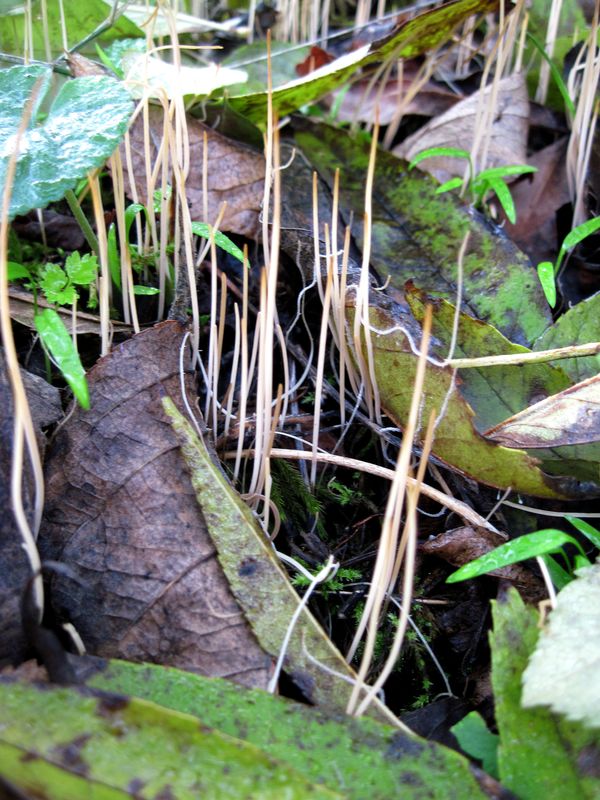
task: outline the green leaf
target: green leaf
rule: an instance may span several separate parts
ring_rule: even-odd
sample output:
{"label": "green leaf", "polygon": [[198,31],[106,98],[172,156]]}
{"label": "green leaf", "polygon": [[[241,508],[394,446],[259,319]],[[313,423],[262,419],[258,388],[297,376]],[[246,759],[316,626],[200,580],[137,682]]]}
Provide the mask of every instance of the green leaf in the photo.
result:
{"label": "green leaf", "polygon": [[7,262],[8,276],[8,282],[24,278],[30,278],[31,274],[28,268],[23,265],[19,263],[9,261]]}
{"label": "green leaf", "polygon": [[[42,208],[59,199],[89,171],[102,165],[115,149],[126,130],[133,104],[126,89],[110,77],[94,76],[71,80],[62,85],[43,121],[38,125],[35,114],[21,140],[11,201],[10,216],[25,213],[34,208]],[[36,103],[36,111],[49,88],[51,70],[38,66],[19,66],[0,71],[0,190],[3,191],[9,159],[16,146],[16,134],[26,104],[39,79],[41,84]]]}
{"label": "green leaf", "polygon": [[472,711],[456,724],[449,729],[455,735],[462,750],[472,757],[482,762],[483,769],[493,777],[498,778],[497,752],[499,737],[490,732],[484,720],[478,712]]}
{"label": "green leaf", "polygon": [[566,253],[595,232],[600,229],[600,216],[588,220],[571,230],[564,239],[560,249],[556,269],[557,274],[563,258]]}
{"label": "green leaf", "polygon": [[488,181],[499,178],[511,176],[516,176],[529,173],[534,173],[538,171],[537,167],[526,165],[506,165],[487,169],[486,169],[479,173],[476,180]]}
{"label": "green leaf", "polygon": [[463,756],[433,742],[427,742],[365,717],[355,718],[288,701],[259,690],[249,690],[224,679],[204,677],[172,668],[86,658],[86,685],[121,695],[134,695],[162,706],[196,716],[206,725],[232,737],[242,738],[277,760],[291,764],[309,781],[343,793],[350,800],[388,800],[401,797],[405,800],[447,800],[449,784],[456,800],[477,800],[484,797]]}
{"label": "green leaf", "polygon": [[594,546],[600,550],[600,531],[582,519],[568,515],[565,518],[581,533],[587,537],[594,545]]}
{"label": "green leaf", "polygon": [[85,254],[82,256],[77,252],[73,252],[67,257],[65,265],[67,273],[72,283],[79,285],[87,286],[94,281],[95,281],[98,273],[98,264],[96,254]]}
{"label": "green leaf", "polygon": [[107,244],[108,264],[112,282],[117,289],[121,290],[121,268],[119,252],[117,240],[117,232],[116,225],[113,221],[109,227],[107,235]]}
{"label": "green leaf", "polygon": [[502,179],[488,178],[486,180],[488,187],[493,190],[505,213],[507,218],[512,224],[516,224],[516,211],[510,190],[506,184]]}
{"label": "green leaf", "polygon": [[[87,0],[83,4],[77,0],[33,0],[30,5],[31,18],[36,22],[30,26],[33,51],[29,56],[42,60],[51,60],[63,54],[65,49],[62,29],[66,29],[67,48],[72,47],[86,37],[108,19],[111,8],[104,0]],[[19,13],[0,15],[0,51],[22,56],[27,28],[25,8],[28,4],[20,2]],[[125,36],[134,37],[144,37],[144,33],[125,16],[121,15],[110,28],[104,31],[101,38],[104,41]],[[45,31],[47,31],[50,53],[46,52]],[[87,46],[93,53],[93,45]],[[41,22],[45,17],[46,25]]]}
{"label": "green leaf", "polygon": [[[242,250],[227,236],[219,231],[215,231],[214,236],[215,244],[243,263],[244,263],[244,255]],[[197,222],[191,222],[192,232],[196,235],[208,239],[210,238],[211,226],[205,223]]]}
{"label": "green leaf", "polygon": [[156,287],[141,285],[133,285],[133,294],[140,296],[150,296],[158,294],[161,291]]}
{"label": "green leaf", "polygon": [[39,285],[49,302],[61,305],[70,305],[77,299],[78,295],[74,288],[69,282],[68,276],[60,266],[55,264],[50,263],[45,266]]}
{"label": "green leaf", "polygon": [[573,544],[578,546],[578,542],[572,537],[557,529],[548,529],[524,535],[506,543],[461,567],[445,579],[447,583],[453,583],[474,578],[512,564],[542,555],[559,551],[565,544]]}
{"label": "green leaf", "polygon": [[250,800],[326,800],[344,796],[306,781],[292,766],[276,761],[254,746],[207,728],[197,718],[138,699],[97,691],[22,684],[3,678],[0,682],[0,707],[3,713],[0,733],[0,773],[4,779],[20,788],[26,795],[58,800],[89,798],[104,800],[133,797],[216,800],[243,798]]}
{"label": "green leaf", "polygon": [[441,194],[454,189],[461,187],[463,183],[463,179],[457,176],[457,177],[452,178],[440,185],[436,190],[436,194]]}
{"label": "green leaf", "polygon": [[45,309],[34,317],[34,323],[43,343],[55,361],[61,373],[67,382],[80,405],[85,409],[89,409],[90,405],[88,388],[83,367],[70,335],[57,312],[53,309]]}
{"label": "green leaf", "polygon": [[471,157],[469,152],[463,149],[452,147],[431,147],[420,152],[412,159],[408,165],[408,169],[411,170],[419,163],[426,159],[441,156],[463,158],[470,162]]}
{"label": "green leaf", "polygon": [[[492,682],[495,704],[495,714],[500,736],[498,755],[499,774],[502,785],[522,800],[596,800],[600,795],[600,780],[595,766],[600,744],[597,732],[593,733],[574,723],[566,723],[544,709],[530,709],[521,707],[522,675],[539,636],[538,615],[534,609],[525,605],[516,591],[511,587],[505,601],[492,603],[494,630],[490,637],[492,653]],[[555,690],[569,696],[572,677],[568,676],[563,680],[554,680]],[[581,638],[575,646],[579,649]]]}
{"label": "green leaf", "polygon": [[[600,318],[600,291],[594,295],[566,310],[534,343],[533,349],[537,351],[600,341],[598,322]],[[565,371],[575,384],[600,373],[600,354],[581,358],[562,359],[560,363],[561,369]]]}
{"label": "green leaf", "polygon": [[562,590],[565,586],[573,580],[573,575],[562,567],[555,558],[547,554],[541,557],[547,568],[554,586],[558,591]]}
{"label": "green leaf", "polygon": [[556,292],[555,275],[554,265],[550,262],[542,262],[537,265],[537,271],[538,277],[548,304],[553,308],[555,307],[557,298]]}

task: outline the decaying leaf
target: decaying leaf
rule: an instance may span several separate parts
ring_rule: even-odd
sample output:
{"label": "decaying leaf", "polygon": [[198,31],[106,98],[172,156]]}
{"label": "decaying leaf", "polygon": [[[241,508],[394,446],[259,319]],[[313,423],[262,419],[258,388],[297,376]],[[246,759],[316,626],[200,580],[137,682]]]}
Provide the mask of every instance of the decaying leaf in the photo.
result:
{"label": "decaying leaf", "polygon": [[308,780],[344,794],[349,800],[389,800],[395,796],[408,800],[447,800],[449,781],[456,800],[475,800],[483,796],[466,761],[456,752],[365,717],[357,718],[292,702],[259,690],[250,690],[217,678],[207,678],[170,668],[85,658],[70,661],[88,686],[121,695],[133,695],[171,709],[198,717],[203,723],[227,735],[244,739],[277,760],[291,764]]}
{"label": "decaying leaf", "polygon": [[557,602],[539,639],[523,675],[523,705],[527,708],[538,706],[546,706],[572,720],[577,720],[592,728],[600,729],[600,563],[578,570],[576,579],[563,588],[557,597]]}
{"label": "decaying leaf", "polygon": [[[486,124],[487,132],[491,129],[491,135],[487,152],[486,168],[527,163],[527,138],[529,123],[529,103],[524,74],[514,73],[498,82],[494,119]],[[474,142],[478,109],[491,107],[493,86],[488,86],[452,106],[448,111],[432,120],[392,150],[396,156],[411,161],[420,151],[434,147],[455,147],[470,151]],[[422,161],[418,166],[443,182],[454,176],[464,176],[466,162],[462,159],[453,158],[446,156],[438,156]]]}
{"label": "decaying leaf", "polygon": [[[382,62],[386,57],[410,58],[435,48],[449,37],[456,26],[474,14],[490,10],[497,5],[494,0],[456,0],[436,9],[424,12],[411,20],[401,22],[387,37],[349,52],[303,77],[275,87],[272,93],[273,107],[280,116],[290,113],[307,104],[312,103],[343,84],[360,68],[374,62]],[[229,97],[228,101],[239,114],[254,121],[257,125],[266,126],[268,94],[265,87],[263,91],[239,96]]]}
{"label": "decaying leaf", "polygon": [[0,708],[2,712],[2,728],[0,734],[0,775],[29,796],[42,796],[51,800],[88,797],[109,798],[151,797],[178,800],[195,797],[211,800],[245,797],[249,800],[296,800],[342,798],[341,794],[310,783],[288,764],[276,761],[254,746],[207,728],[195,717],[172,711],[141,699],[95,691],[27,685],[4,678],[0,680]]}
{"label": "decaying leaf", "polygon": [[[263,194],[265,169],[263,156],[251,148],[225,137],[193,118],[187,117],[187,133],[189,142],[190,168],[186,183],[186,194],[192,220],[215,223],[224,201],[228,203],[219,229],[232,232],[255,239],[259,230],[259,215]],[[141,203],[148,204],[148,190],[146,184],[145,132],[143,119],[140,115],[129,130],[134,177],[125,172],[125,190],[131,198],[131,184],[134,179]],[[149,106],[149,139],[152,165],[156,159],[163,143],[164,127],[163,111],[159,107]],[[204,220],[203,182],[204,140],[205,132],[208,139],[208,220]],[[172,182],[170,167],[168,181]]]}
{"label": "decaying leaf", "polygon": [[[533,349],[537,351],[594,342],[600,339],[598,320],[600,319],[600,294],[599,292],[565,311],[542,335],[533,345]],[[600,373],[600,354],[581,358],[565,359],[561,361],[561,368],[569,375],[573,382],[579,382]]]}
{"label": "decaying leaf", "polygon": [[[420,545],[420,550],[429,555],[434,555],[443,559],[454,566],[460,567],[506,543],[506,538],[500,534],[481,527],[464,526],[437,535]],[[488,574],[510,581],[520,592],[522,596],[530,602],[538,602],[546,597],[546,591],[543,582],[522,564],[514,564],[493,571]]]}
{"label": "decaying leaf", "polygon": [[[596,800],[600,791],[600,779],[597,768],[600,751],[600,741],[597,731],[592,732],[573,722],[567,723],[544,709],[521,708],[521,677],[538,639],[539,631],[536,610],[525,605],[515,590],[510,589],[505,600],[493,604],[494,629],[490,638],[492,653],[492,671],[496,716],[500,737],[498,761],[501,784],[523,800],[563,800],[567,799]],[[567,683],[556,680],[556,691],[564,691]],[[577,643],[578,652],[582,643],[581,638]],[[571,675],[565,678],[571,686]]]}
{"label": "decaying leaf", "polygon": [[[219,560],[232,591],[250,624],[259,642],[266,652],[277,658],[284,645],[291,621],[297,619],[285,648],[285,669],[310,701],[331,711],[345,712],[356,675],[307,608],[299,609],[299,599],[271,546],[255,521],[250,510],[242,501],[212,462],[204,446],[190,425],[170,400],[164,399],[163,405],[179,438],[182,453],[188,466],[198,502],[218,552]],[[369,708],[368,713],[381,721],[394,722],[396,717],[377,699]]]}
{"label": "decaying leaf", "polygon": [[[384,284],[389,275],[389,285],[401,295],[406,281],[413,280],[420,289],[454,302],[456,297],[457,257],[466,232],[470,230],[470,239],[464,259],[463,311],[492,325],[513,342],[528,346],[550,325],[551,316],[537,277],[528,259],[501,231],[451,194],[435,195],[436,184],[430,177],[416,170],[408,172],[405,163],[386,151],[377,150],[372,202],[371,263]],[[322,123],[317,127],[303,122],[294,136],[296,143],[325,182],[332,186],[336,168],[340,170],[340,212],[346,224],[352,224],[352,233],[359,248],[364,246],[363,224],[365,184],[369,157],[369,144]],[[310,198],[310,183],[305,190]]]}
{"label": "decaying leaf", "polygon": [[198,506],[174,434],[162,410],[161,399],[165,394],[180,398],[179,351],[184,331],[176,322],[165,322],[130,339],[98,362],[88,373],[92,411],[76,410],[56,435],[46,463],[47,501],[39,545],[43,557],[67,564],[81,583],[61,574],[54,577],[51,592],[55,605],[67,613],[91,653],[134,660],[164,663],[261,686],[267,683],[271,660],[257,643],[229,589]]}
{"label": "decaying leaf", "polygon": [[508,447],[515,447],[529,449],[544,448],[600,442],[600,375],[596,375],[559,393],[539,402],[508,419],[486,432],[486,436]]}

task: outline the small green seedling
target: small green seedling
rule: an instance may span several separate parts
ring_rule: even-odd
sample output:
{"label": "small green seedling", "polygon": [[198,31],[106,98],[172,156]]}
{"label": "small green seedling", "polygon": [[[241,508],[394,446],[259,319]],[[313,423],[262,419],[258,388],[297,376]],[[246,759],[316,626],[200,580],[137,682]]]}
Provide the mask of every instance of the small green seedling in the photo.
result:
{"label": "small green seedling", "polygon": [[[36,270],[14,262],[9,263],[8,276],[9,280],[29,279],[28,285],[33,291],[35,296],[40,290],[48,301],[58,306],[73,306],[79,298],[76,286],[87,287],[91,297],[95,298],[95,287],[98,271],[96,255],[90,254],[81,255],[77,252],[72,252],[66,259],[64,268],[57,264],[49,263]],[[73,392],[74,396],[83,408],[89,408],[89,393],[83,367],[74,342],[62,319],[56,310],[47,308],[35,314],[34,323],[43,346],[53,360]]]}
{"label": "small green seedling", "polygon": [[[486,554],[462,566],[447,578],[446,582],[453,583],[474,578],[531,558],[542,557],[547,567],[554,585],[560,590],[573,579],[575,570],[591,564],[579,542],[573,537],[557,529],[544,529],[509,541]],[[600,532],[585,521],[570,516],[566,519],[581,533],[589,539],[596,548],[600,549]],[[578,552],[572,562],[565,556],[564,547],[568,544],[573,545]],[[551,554],[560,553],[566,565],[566,570]]]}
{"label": "small green seedling", "polygon": [[[425,159],[435,157],[463,158],[467,161],[469,169],[468,189],[471,195],[473,204],[479,207],[483,206],[487,195],[490,191],[494,192],[508,219],[514,225],[516,221],[516,211],[510,191],[504,180],[507,177],[537,172],[537,168],[526,165],[509,165],[490,168],[474,175],[473,166],[470,153],[463,149],[451,147],[432,147],[424,150],[417,154],[409,164],[409,170]],[[436,193],[443,193],[461,187],[463,183],[463,179],[459,177],[454,177],[436,188]]]}
{"label": "small green seedling", "polygon": [[556,290],[556,279],[560,270],[564,256],[573,248],[585,239],[600,229],[600,217],[595,217],[585,222],[571,230],[564,240],[559,251],[558,257],[555,263],[549,262],[541,262],[537,267],[537,273],[546,298],[549,304],[553,309],[556,304],[557,297]]}

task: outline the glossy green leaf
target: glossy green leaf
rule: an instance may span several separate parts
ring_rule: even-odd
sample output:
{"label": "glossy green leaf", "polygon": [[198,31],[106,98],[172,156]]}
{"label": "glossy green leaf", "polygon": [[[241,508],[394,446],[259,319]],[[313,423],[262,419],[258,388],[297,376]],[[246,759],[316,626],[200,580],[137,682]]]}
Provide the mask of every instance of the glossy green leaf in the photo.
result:
{"label": "glossy green leaf", "polygon": [[34,317],[34,324],[44,345],[51,355],[80,405],[85,409],[90,408],[89,393],[84,371],[79,356],[72,339],[62,320],[54,309],[45,309]]}
{"label": "glossy green leaf", "polygon": [[[51,202],[61,199],[88,171],[101,166],[114,150],[125,132],[132,109],[132,103],[128,93],[118,82],[109,77],[95,76],[70,80],[62,85],[43,120],[38,123],[35,113],[21,139],[9,215],[23,214],[32,209],[45,207]],[[0,72],[0,190],[3,190],[9,158],[16,148],[16,134],[20,124],[24,109],[35,87],[39,88],[35,112],[49,88],[51,70],[38,66],[17,66]]]}
{"label": "glossy green leaf", "polygon": [[[243,263],[244,263],[244,255],[242,250],[227,236],[219,231],[215,231],[214,236],[214,240],[216,245]],[[204,238],[209,239],[211,234],[211,226],[205,223],[197,222],[191,222],[192,232],[196,235]]]}
{"label": "glossy green leaf", "polygon": [[[539,637],[538,615],[535,609],[525,605],[516,591],[511,588],[505,600],[492,603],[494,630],[490,637],[492,653],[492,680],[495,704],[495,714],[500,736],[498,755],[499,774],[502,785],[523,800],[596,800],[600,795],[600,779],[595,768],[600,746],[598,732],[592,732],[575,723],[563,721],[545,709],[527,709],[522,707],[522,676]],[[556,690],[569,695],[570,676],[563,681],[555,681]]]}
{"label": "glossy green leaf", "polygon": [[[84,3],[72,0],[32,0],[30,13],[35,21],[31,28],[33,51],[29,56],[44,61],[50,61],[63,54],[65,47],[63,36],[63,24],[66,29],[67,46],[71,47],[81,41],[108,19],[112,6],[102,0],[88,0]],[[0,15],[0,51],[22,56],[24,51],[25,33],[27,29],[25,13],[26,2],[20,2],[19,13]],[[124,36],[137,37],[144,37],[145,33],[125,16],[120,16],[113,25],[102,33],[102,40],[106,41]],[[49,53],[46,48],[45,30],[47,32]],[[45,13],[46,24],[41,23]]]}
{"label": "glossy green leaf", "polygon": [[[551,349],[600,341],[600,330],[598,324],[600,317],[600,292],[564,311],[564,312],[536,341],[532,347],[536,351]],[[573,383],[577,383],[600,373],[600,354],[580,358],[562,359],[559,366],[569,375]]]}
{"label": "glossy green leaf", "polygon": [[508,186],[501,178],[486,178],[487,185],[495,194],[507,218],[512,224],[516,224],[516,211],[513,199]]}
{"label": "glossy green leaf", "polygon": [[547,568],[553,585],[558,592],[573,580],[573,575],[561,566],[556,558],[547,554],[541,557]]}
{"label": "glossy green leaf", "polygon": [[134,695],[166,707],[198,717],[203,723],[227,735],[243,739],[259,748],[276,760],[291,764],[306,780],[342,793],[350,800],[388,800],[398,796],[408,800],[447,800],[449,785],[456,800],[477,800],[484,796],[477,784],[465,759],[435,742],[429,742],[366,718],[354,718],[292,702],[259,690],[249,690],[224,679],[204,677],[171,668],[86,658],[93,666],[85,668],[87,685],[122,695]]}
{"label": "glossy green leaf", "polygon": [[558,273],[562,260],[568,251],[573,248],[600,229],[600,216],[588,220],[571,230],[564,239],[560,249],[556,267],[556,273]]}
{"label": "glossy green leaf", "polygon": [[424,160],[429,158],[442,156],[462,158],[470,162],[471,158],[469,151],[453,147],[431,147],[420,152],[412,159],[408,165],[408,169],[411,170],[418,164]]}
{"label": "glossy green leaf", "polygon": [[152,296],[157,294],[161,291],[156,287],[141,285],[133,285],[133,294],[140,296]]}
{"label": "glossy green leaf", "polygon": [[454,177],[445,182],[439,186],[436,190],[436,194],[441,194],[454,189],[461,187],[463,184],[463,179],[459,177]]}
{"label": "glossy green leaf", "polygon": [[[457,259],[466,232],[470,230],[470,239],[463,262],[463,311],[494,326],[513,342],[529,346],[550,324],[551,316],[530,261],[506,236],[453,194],[436,195],[437,181],[418,171],[407,171],[406,163],[386,151],[377,150],[372,201],[371,262],[383,284],[388,277],[392,287],[403,293],[406,281],[414,280],[421,289],[454,302],[456,297]],[[323,179],[332,187],[336,168],[340,170],[340,212],[345,223],[352,225],[352,233],[360,250],[364,245],[363,217],[365,184],[369,158],[369,145],[344,132],[321,123],[318,127],[305,122],[295,135],[296,143]]]}
{"label": "glossy green leaf", "polygon": [[477,177],[478,180],[485,181],[489,181],[494,179],[537,172],[537,167],[526,165],[505,165],[503,166],[493,167],[482,171]]}
{"label": "glossy green leaf", "polygon": [[542,262],[537,265],[537,272],[540,283],[547,301],[550,307],[554,308],[556,304],[557,299],[555,279],[555,272],[554,265],[550,262]]}
{"label": "glossy green leaf", "polygon": [[594,546],[600,550],[600,531],[584,520],[568,515],[565,518],[581,533],[587,537],[591,541]]}
{"label": "glossy green leaf", "polygon": [[74,284],[85,286],[89,286],[96,278],[98,273],[98,264],[96,255],[88,253],[82,256],[77,252],[73,252],[67,257],[65,265],[66,271],[69,278]]}
{"label": "glossy green leaf", "polygon": [[451,732],[455,735],[462,750],[472,757],[482,762],[483,769],[493,777],[498,778],[497,752],[499,737],[491,732],[479,712],[473,711],[468,714],[461,720],[450,728]]}
{"label": "glossy green leaf", "polygon": [[[335,89],[345,84],[351,76],[364,67],[375,62],[380,62],[386,58],[411,58],[433,49],[449,38],[456,26],[474,14],[491,10],[496,4],[490,0],[456,0],[436,9],[424,12],[413,19],[399,25],[391,35],[347,54],[305,76],[274,87],[272,95],[273,108],[282,116],[314,102]],[[228,97],[228,103],[241,115],[261,126],[266,127],[267,119],[267,86],[260,92]]]}
{"label": "glossy green leaf", "polygon": [[106,800],[130,797],[217,800],[244,798],[259,800],[325,800],[344,796],[307,781],[289,765],[276,761],[252,745],[207,728],[196,718],[136,698],[72,688],[41,687],[0,679],[0,775],[29,796],[43,797],[49,800],[78,800],[82,798]]}
{"label": "glossy green leaf", "polygon": [[567,544],[579,545],[575,539],[561,531],[554,529],[548,529],[524,535],[508,542],[459,568],[446,579],[446,583],[454,583],[474,578],[493,571],[534,557],[557,552]]}

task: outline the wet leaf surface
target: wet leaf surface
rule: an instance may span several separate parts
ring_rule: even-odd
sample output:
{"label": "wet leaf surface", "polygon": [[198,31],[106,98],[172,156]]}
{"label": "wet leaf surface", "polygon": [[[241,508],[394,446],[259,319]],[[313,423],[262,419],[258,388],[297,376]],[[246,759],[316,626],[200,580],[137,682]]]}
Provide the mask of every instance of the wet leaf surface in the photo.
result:
{"label": "wet leaf surface", "polygon": [[[513,342],[529,346],[551,323],[549,310],[536,275],[529,261],[501,231],[452,195],[435,195],[436,183],[427,176],[415,171],[408,172],[405,163],[385,151],[378,150],[375,173],[371,249],[371,263],[383,281],[389,276],[391,286],[402,292],[406,281],[411,279],[423,290],[454,302],[456,295],[457,258],[465,233],[472,232],[464,262],[464,311],[496,327]],[[340,168],[340,213],[348,225],[353,218],[352,231],[359,249],[363,247],[362,221],[364,210],[364,195],[370,145],[352,138],[344,132],[322,124],[315,128],[306,124],[295,133],[295,140],[323,179],[332,185],[335,169]]]}
{"label": "wet leaf surface", "polygon": [[[214,224],[224,201],[228,205],[219,229],[256,239],[259,229],[259,213],[263,196],[265,167],[263,155],[247,146],[226,138],[192,117],[187,118],[190,159],[190,169],[186,182],[186,194],[192,220]],[[146,181],[139,178],[146,175],[145,138],[143,120],[139,116],[130,129],[133,175],[125,172],[125,190],[131,198],[131,181],[135,181],[140,202],[148,204]],[[154,163],[161,148],[164,132],[164,117],[161,108],[150,106],[149,114],[151,163]],[[208,220],[204,220],[203,176],[204,144],[204,133],[208,138]],[[167,182],[172,183],[171,174]]]}
{"label": "wet leaf surface", "polygon": [[69,565],[82,584],[60,574],[52,582],[53,603],[67,613],[91,653],[175,665],[264,687],[271,659],[260,649],[228,587],[195,497],[174,435],[162,410],[161,399],[165,394],[180,398],[179,351],[184,331],[176,322],[165,322],[136,336],[99,361],[89,373],[91,412],[75,411],[58,433],[49,452],[46,467],[47,501],[39,546],[43,557]]}

